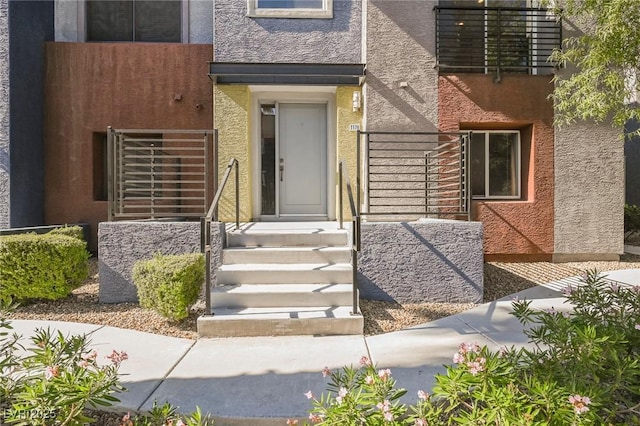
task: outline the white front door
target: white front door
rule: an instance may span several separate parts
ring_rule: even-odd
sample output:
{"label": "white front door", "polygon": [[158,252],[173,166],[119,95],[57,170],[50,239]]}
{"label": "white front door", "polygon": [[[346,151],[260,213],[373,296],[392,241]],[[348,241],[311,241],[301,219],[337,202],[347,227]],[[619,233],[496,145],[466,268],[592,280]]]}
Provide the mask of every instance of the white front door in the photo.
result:
{"label": "white front door", "polygon": [[278,119],[278,134],[279,156],[277,165],[279,185],[278,200],[280,216],[304,216],[308,215],[327,216],[327,109],[326,104],[283,103],[279,104]]}

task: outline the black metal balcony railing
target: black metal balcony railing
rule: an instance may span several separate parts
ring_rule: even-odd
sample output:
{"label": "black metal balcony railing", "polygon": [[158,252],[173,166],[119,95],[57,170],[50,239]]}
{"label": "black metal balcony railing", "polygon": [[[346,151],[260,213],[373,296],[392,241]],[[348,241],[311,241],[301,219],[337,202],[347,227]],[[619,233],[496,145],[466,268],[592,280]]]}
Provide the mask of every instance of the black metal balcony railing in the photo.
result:
{"label": "black metal balcony railing", "polygon": [[562,25],[560,19],[546,9],[530,8],[516,8],[498,7],[494,8],[452,7],[435,7],[436,15],[436,48],[437,66],[441,72],[462,72],[495,73],[499,76],[502,72],[509,73],[550,74],[556,65],[548,59],[554,49],[560,48],[562,37]]}

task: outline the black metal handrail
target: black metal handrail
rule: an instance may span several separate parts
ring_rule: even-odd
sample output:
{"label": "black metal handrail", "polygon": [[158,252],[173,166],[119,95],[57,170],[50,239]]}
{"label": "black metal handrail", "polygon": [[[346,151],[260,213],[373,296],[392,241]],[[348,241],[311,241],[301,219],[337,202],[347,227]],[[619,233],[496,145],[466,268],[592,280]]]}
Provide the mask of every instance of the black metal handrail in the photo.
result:
{"label": "black metal handrail", "polygon": [[361,244],[361,219],[354,198],[353,190],[345,162],[341,159],[339,162],[338,172],[339,188],[339,218],[340,228],[344,230],[343,205],[344,192],[343,189],[343,183],[346,183],[346,187],[352,219],[352,240],[351,244],[352,258],[352,270],[353,300],[352,315],[359,314],[358,298],[359,296],[357,275],[358,271],[358,254]]}
{"label": "black metal handrail", "polygon": [[201,217],[201,250],[205,257],[205,300],[206,306],[205,315],[211,315],[211,225],[212,221],[218,221],[218,216],[217,211],[218,205],[232,170],[235,169],[235,229],[239,229],[239,163],[235,158],[231,158],[225,171],[222,182],[218,188],[211,204],[205,217]]}
{"label": "black metal handrail", "polygon": [[541,74],[550,74],[557,65],[548,60],[553,50],[561,47],[562,33],[562,21],[551,10],[540,8],[490,7],[456,7],[436,6],[436,49],[437,67],[443,72],[472,72],[495,73],[499,76],[503,72]]}

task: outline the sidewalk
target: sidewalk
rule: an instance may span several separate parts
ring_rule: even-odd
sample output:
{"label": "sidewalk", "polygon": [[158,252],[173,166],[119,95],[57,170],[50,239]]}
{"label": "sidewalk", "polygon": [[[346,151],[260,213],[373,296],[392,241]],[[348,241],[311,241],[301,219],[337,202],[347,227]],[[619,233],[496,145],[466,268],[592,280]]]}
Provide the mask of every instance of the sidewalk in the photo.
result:
{"label": "sidewalk", "polygon": [[[93,345],[101,355],[107,355],[113,349],[126,351],[130,358],[121,365],[122,383],[129,391],[118,395],[122,402],[113,410],[124,412],[150,409],[154,400],[160,403],[168,401],[185,413],[193,411],[197,406],[214,416],[217,425],[284,425],[287,418],[306,419],[310,403],[303,394],[309,389],[318,395],[325,391],[326,380],[320,374],[325,365],[334,370],[345,365],[357,365],[361,356],[366,355],[381,368],[390,368],[400,387],[407,388],[406,403],[415,403],[417,390],[429,391],[434,383],[434,374],[444,371],[443,364],[449,364],[460,343],[475,342],[495,350],[503,346],[526,346],[527,340],[518,321],[510,314],[512,297],[530,300],[535,308],[570,309],[559,291],[568,285],[578,283],[577,278],[569,278],[532,288],[495,302],[484,304],[466,312],[397,332],[374,336],[331,336],[325,337],[303,336],[188,340],[104,326],[73,323],[17,320],[12,322],[16,332],[28,337],[36,327],[49,327],[67,334],[90,334]],[[608,279],[630,285],[640,285],[640,269],[608,272]]]}

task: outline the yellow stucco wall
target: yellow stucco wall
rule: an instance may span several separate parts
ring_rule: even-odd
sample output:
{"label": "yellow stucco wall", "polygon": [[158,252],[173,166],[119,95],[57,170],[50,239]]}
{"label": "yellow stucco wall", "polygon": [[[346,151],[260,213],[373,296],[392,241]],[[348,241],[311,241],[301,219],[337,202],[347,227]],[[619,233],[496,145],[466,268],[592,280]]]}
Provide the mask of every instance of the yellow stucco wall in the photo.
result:
{"label": "yellow stucco wall", "polygon": [[[251,197],[251,170],[250,117],[250,94],[248,86],[224,85],[215,85],[214,90],[214,127],[218,129],[218,141],[219,151],[218,162],[220,184],[229,161],[233,157],[239,161],[240,175],[240,221],[247,221],[251,219],[252,212]],[[219,205],[219,216],[221,221],[235,221],[235,201],[234,176],[232,172]]]}
{"label": "yellow stucco wall", "polygon": [[[353,91],[361,91],[360,87],[343,86],[337,88],[336,94],[337,126],[337,154],[336,165],[342,159],[347,164],[348,172],[355,192],[356,180],[356,132],[349,129],[350,124],[359,124],[362,130],[362,108],[354,113],[352,103]],[[349,204],[345,186],[343,211],[345,220],[351,220]],[[340,194],[336,190],[336,211],[338,211],[339,202],[338,198]],[[364,106],[364,99],[362,99],[362,106]],[[336,176],[336,185],[338,181]]]}

